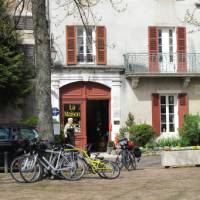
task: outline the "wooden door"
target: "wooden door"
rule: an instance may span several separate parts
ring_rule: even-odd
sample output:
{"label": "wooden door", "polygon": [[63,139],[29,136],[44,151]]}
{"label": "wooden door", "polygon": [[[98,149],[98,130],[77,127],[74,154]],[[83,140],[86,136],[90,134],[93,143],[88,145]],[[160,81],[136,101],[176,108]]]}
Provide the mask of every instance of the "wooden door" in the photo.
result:
{"label": "wooden door", "polygon": [[[74,119],[75,123],[75,142],[76,146],[84,149],[87,143],[86,124],[86,100],[89,99],[93,99],[104,100],[106,99],[110,100],[110,88],[107,87],[97,83],[87,82],[77,82],[64,86],[60,89],[60,93],[61,119],[61,127],[63,128],[68,118],[71,117]],[[109,111],[109,120],[110,118],[110,109]]]}

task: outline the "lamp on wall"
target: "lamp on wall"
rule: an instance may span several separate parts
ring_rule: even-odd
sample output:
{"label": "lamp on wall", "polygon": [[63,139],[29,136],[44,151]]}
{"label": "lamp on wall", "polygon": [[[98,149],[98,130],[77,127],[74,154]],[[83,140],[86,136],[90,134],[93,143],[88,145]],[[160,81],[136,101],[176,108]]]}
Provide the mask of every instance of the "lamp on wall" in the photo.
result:
{"label": "lamp on wall", "polygon": [[55,50],[54,46],[51,46],[50,52],[51,54],[51,59],[52,63],[54,63],[57,53],[56,48]]}

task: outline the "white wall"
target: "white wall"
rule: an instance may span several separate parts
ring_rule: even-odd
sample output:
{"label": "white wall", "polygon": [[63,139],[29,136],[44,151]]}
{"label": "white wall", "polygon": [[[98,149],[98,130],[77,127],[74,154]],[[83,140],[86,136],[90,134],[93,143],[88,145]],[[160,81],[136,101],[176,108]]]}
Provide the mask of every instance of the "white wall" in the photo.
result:
{"label": "white wall", "polygon": [[[120,104],[120,97],[121,77],[118,71],[114,72],[115,71],[109,72],[104,72],[100,70],[98,73],[94,73],[93,70],[83,70],[79,69],[81,70],[66,70],[64,73],[63,71],[59,72],[53,72],[52,75],[52,79],[51,86],[52,92],[51,96],[52,102],[52,107],[60,108],[58,107],[60,107],[59,103],[60,99],[59,89],[63,86],[74,82],[81,81],[87,81],[99,83],[104,85],[110,88],[111,90],[111,116],[112,130],[112,134],[111,136],[114,141],[115,133],[116,135],[119,131],[120,125],[116,125],[115,126],[114,121],[120,121],[120,109],[121,111]],[[61,120],[59,115],[53,118],[57,120],[57,121]]]}
{"label": "white wall", "polygon": [[[117,13],[109,4],[109,2],[104,0],[97,7],[93,8],[93,12],[97,17],[102,19],[96,24],[106,26],[107,32],[107,65],[111,66],[124,66],[123,54],[131,52],[140,53],[148,53],[148,26],[165,26],[169,27],[186,26],[187,30],[187,52],[192,53],[196,53],[200,52],[200,33],[195,31],[196,27],[188,25],[184,22],[184,17],[188,8],[192,12],[194,8],[194,4],[198,0],[184,0],[180,1],[172,0],[124,0],[127,5],[127,9],[123,12]],[[179,93],[184,92],[188,93],[189,99],[189,113],[196,113],[200,112],[199,102],[200,96],[200,82],[196,79],[191,81],[188,88],[183,89],[183,80],[180,78],[166,78],[162,79],[148,78],[141,78],[141,79],[137,88],[133,89],[127,79],[123,77],[119,88],[115,83],[114,78],[111,73],[109,76],[111,80],[112,89],[111,100],[112,120],[118,120],[118,114],[122,126],[126,120],[128,112],[132,112],[135,116],[136,122],[141,123],[145,122],[151,124],[152,120],[152,115],[151,94],[159,91]],[[58,8],[57,2],[63,2],[60,0],[52,0],[50,3],[50,9],[51,29],[54,36],[55,47],[58,52],[57,61],[60,61],[64,65],[66,65],[66,25],[83,25],[78,14],[66,17],[67,11],[64,7]],[[54,74],[53,77],[60,81],[59,84],[77,80],[86,79],[87,81],[88,75],[84,70],[78,75],[71,72],[63,72],[59,74]],[[104,73],[99,73],[92,76],[93,80],[101,83],[106,82]],[[195,16],[200,20],[200,11],[197,10]],[[119,126],[115,126],[113,131],[117,133]],[[121,86],[120,94],[121,95],[117,95]]]}
{"label": "white wall", "polygon": [[[107,53],[107,60],[108,65],[123,65],[123,54],[130,52],[135,52],[139,53],[144,52],[148,52],[148,26],[186,26],[183,22],[186,11],[189,7],[192,12],[196,0],[185,0],[181,1],[171,0],[124,0],[127,5],[127,9],[123,12],[116,12],[110,5],[108,1],[104,1],[92,10],[100,21],[96,25],[105,25],[107,30],[107,42],[108,46]],[[58,6],[57,2],[61,2],[63,1],[53,0],[50,3],[50,9],[51,27],[55,42],[55,46],[59,54],[57,58],[61,63],[66,64],[66,34],[65,29],[66,25],[81,25],[80,16],[79,18],[77,13],[76,16],[66,16],[68,10]],[[196,29],[192,26],[187,26],[188,36],[187,46],[189,52],[200,52],[200,48],[199,32],[192,33],[188,33],[192,30]],[[200,16],[200,11],[195,12]],[[122,4],[122,6],[126,4]]]}
{"label": "white wall", "polygon": [[187,93],[189,102],[188,103],[189,114],[195,114],[200,113],[200,108],[199,104],[200,96],[200,78],[193,78],[187,88],[183,88],[183,80],[180,78],[146,78],[140,80],[138,87],[135,89],[131,88],[130,82],[123,78],[121,93],[121,118],[122,125],[126,122],[128,112],[132,112],[134,115],[137,123],[143,123],[145,122],[151,125],[152,121],[152,110],[151,93],[171,93],[175,94],[182,93]]}

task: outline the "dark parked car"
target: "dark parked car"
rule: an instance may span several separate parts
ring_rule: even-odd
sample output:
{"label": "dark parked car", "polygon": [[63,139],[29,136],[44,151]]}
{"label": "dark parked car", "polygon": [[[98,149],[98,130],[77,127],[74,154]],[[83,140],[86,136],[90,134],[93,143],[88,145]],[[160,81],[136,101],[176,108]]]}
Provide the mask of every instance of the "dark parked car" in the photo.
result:
{"label": "dark parked car", "polygon": [[18,124],[0,124],[0,167],[4,166],[4,156],[6,151],[8,155],[8,163],[9,165],[13,158],[24,153],[25,150],[27,150],[30,139],[31,140],[35,138],[38,138],[38,134],[35,128],[36,127],[26,125]]}

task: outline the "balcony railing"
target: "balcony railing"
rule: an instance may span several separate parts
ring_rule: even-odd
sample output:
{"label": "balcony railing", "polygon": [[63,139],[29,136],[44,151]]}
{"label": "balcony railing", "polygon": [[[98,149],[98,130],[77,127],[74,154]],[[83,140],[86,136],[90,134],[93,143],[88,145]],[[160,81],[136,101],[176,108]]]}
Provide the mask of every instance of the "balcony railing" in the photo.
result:
{"label": "balcony railing", "polygon": [[174,54],[160,53],[151,54],[145,53],[128,53],[124,55],[124,58],[126,73],[140,74],[159,73],[159,74],[164,73],[200,73],[200,53],[172,53]]}

